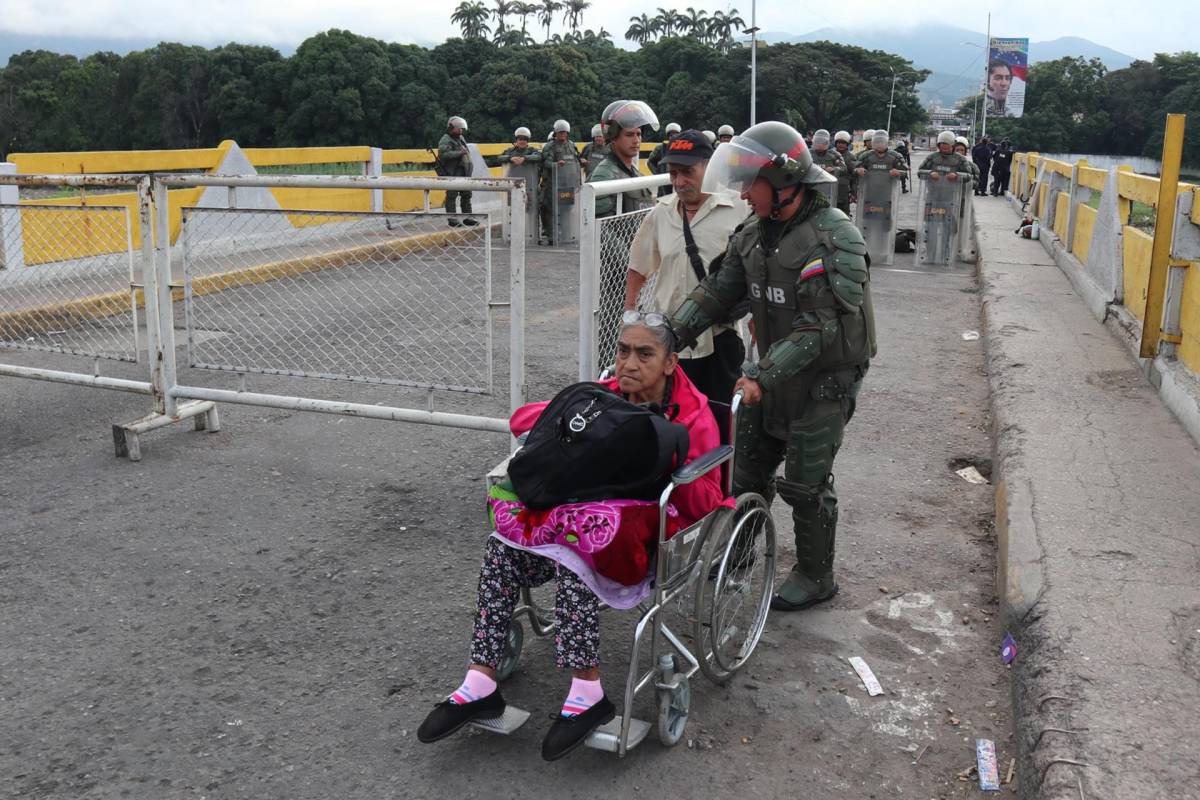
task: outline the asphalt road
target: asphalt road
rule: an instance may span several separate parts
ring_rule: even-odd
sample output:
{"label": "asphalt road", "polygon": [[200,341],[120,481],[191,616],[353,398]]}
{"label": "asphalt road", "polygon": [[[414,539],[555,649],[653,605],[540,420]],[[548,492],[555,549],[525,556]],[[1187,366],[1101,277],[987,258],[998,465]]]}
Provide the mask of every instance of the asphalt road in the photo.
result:
{"label": "asphalt road", "polygon": [[[973,268],[922,269],[900,254],[893,266],[872,272],[881,343],[836,467],[842,504],[836,572],[843,591],[831,602],[805,613],[772,615],[753,663],[727,687],[694,683],[692,713],[682,744],[668,751],[651,738],[624,759],[585,749],[553,765],[541,762],[537,747],[569,681],[552,666],[552,641],[528,641],[520,671],[503,687],[509,701],[535,713],[511,738],[470,731],[432,747],[416,742],[415,729],[432,704],[456,686],[465,663],[479,557],[485,535],[482,475],[507,452],[505,436],[224,405],[221,433],[163,430],[146,437],[140,464],[114,459],[108,426],[146,413],[146,398],[14,379],[0,380],[0,609],[0,778],[12,796],[45,798],[349,798],[670,796],[863,798],[975,796],[978,784],[957,777],[974,763],[975,738],[995,739],[1004,773],[1011,753],[1008,676],[998,656],[991,487],[964,482],[953,470],[969,462],[988,470],[987,389],[980,341],[962,336],[981,325]],[[545,397],[574,378],[577,282],[573,252],[529,251],[529,397]],[[257,376],[249,388],[368,402],[424,404],[424,398],[399,389]],[[619,696],[633,615],[610,614],[603,630],[607,691]],[[440,408],[503,415],[506,403],[492,398],[438,398]],[[90,361],[5,352],[5,362],[90,369]],[[871,699],[845,659],[863,656],[886,692]],[[229,387],[229,376],[182,369],[183,381]],[[783,573],[792,551],[786,508],[778,507]],[[116,364],[109,374],[143,378],[138,366]],[[496,286],[504,286],[504,249],[497,248]],[[505,335],[496,336],[499,366],[507,359]]]}

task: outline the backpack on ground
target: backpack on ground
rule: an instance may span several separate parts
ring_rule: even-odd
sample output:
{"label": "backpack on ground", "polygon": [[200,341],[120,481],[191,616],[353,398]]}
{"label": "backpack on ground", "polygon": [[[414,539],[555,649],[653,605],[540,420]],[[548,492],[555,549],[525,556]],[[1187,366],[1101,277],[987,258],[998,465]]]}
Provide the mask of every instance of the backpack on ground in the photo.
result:
{"label": "backpack on ground", "polygon": [[515,492],[528,509],[545,509],[572,502],[607,499],[656,500],[668,481],[672,471],[685,463],[689,447],[689,436],[686,426],[669,421],[658,407],[636,405],[601,385],[589,382],[567,386],[549,403],[529,433],[524,446],[512,456],[507,470]]}

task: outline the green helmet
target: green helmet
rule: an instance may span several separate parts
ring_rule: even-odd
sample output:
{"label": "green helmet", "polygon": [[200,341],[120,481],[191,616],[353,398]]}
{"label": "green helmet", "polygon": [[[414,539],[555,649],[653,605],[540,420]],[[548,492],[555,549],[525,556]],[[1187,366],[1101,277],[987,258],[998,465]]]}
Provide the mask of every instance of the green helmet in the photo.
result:
{"label": "green helmet", "polygon": [[836,178],[814,164],[812,156],[801,134],[789,125],[775,120],[760,123],[733,137],[731,141],[720,145],[706,169],[702,191],[709,192],[724,189],[741,193],[747,190],[757,177],[764,177],[776,191],[794,185],[836,182]]}

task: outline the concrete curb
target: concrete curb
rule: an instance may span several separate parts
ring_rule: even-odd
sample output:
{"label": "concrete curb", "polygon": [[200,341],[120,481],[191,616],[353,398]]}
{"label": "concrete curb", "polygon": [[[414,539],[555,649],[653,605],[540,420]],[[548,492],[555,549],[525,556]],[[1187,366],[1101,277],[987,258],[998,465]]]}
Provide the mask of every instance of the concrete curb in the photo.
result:
{"label": "concrete curb", "polygon": [[[460,241],[472,234],[472,230],[423,233],[356,247],[267,263],[196,278],[192,283],[192,295],[200,296],[302,274],[347,266],[355,259],[366,257],[388,258],[405,255],[423,247],[444,246]],[[0,313],[0,337],[22,339],[29,335],[65,327],[84,321],[93,321],[128,312],[131,307],[130,290],[122,290],[16,311]],[[133,292],[132,302],[139,309],[144,308],[144,294],[140,288]],[[172,289],[172,300],[177,303],[185,298],[182,288]]]}
{"label": "concrete curb", "polygon": [[1053,639],[1040,623],[1045,610],[1042,602],[1046,587],[1043,561],[1045,554],[1035,518],[1034,493],[1020,466],[1025,431],[1011,419],[1010,408],[1020,400],[1012,397],[1005,378],[1011,368],[1002,345],[1002,325],[997,318],[997,306],[1005,297],[987,278],[983,246],[978,247],[977,265],[983,320],[983,341],[988,372],[993,432],[993,482],[995,489],[995,519],[997,538],[997,592],[1003,602],[1006,628],[1020,644],[1021,652],[1013,667],[1012,708],[1021,797],[1045,800],[1079,800],[1078,776],[1065,769],[1051,770],[1054,765],[1081,762],[1070,737],[1046,735],[1047,730],[1070,730],[1069,707],[1057,700],[1076,696],[1074,686],[1064,685],[1067,675],[1053,666],[1060,662]]}

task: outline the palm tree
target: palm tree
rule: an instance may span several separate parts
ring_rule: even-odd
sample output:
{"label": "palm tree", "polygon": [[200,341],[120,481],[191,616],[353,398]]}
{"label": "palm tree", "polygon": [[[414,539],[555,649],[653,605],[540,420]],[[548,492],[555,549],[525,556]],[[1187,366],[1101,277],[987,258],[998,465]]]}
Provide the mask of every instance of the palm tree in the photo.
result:
{"label": "palm tree", "polygon": [[529,34],[515,28],[509,28],[502,32],[497,32],[493,40],[494,43],[499,46],[526,46],[536,44],[534,39]]}
{"label": "palm tree", "polygon": [[516,2],[513,14],[520,17],[521,21],[521,33],[525,35],[527,28],[527,18],[531,15],[535,15],[539,9],[537,3]]}
{"label": "palm tree", "polygon": [[483,2],[469,2],[462,0],[451,16],[451,21],[460,25],[464,38],[484,38],[491,32],[486,20],[492,15],[485,6]]}
{"label": "palm tree", "polygon": [[739,33],[746,22],[739,16],[737,9],[732,9],[727,13],[716,11],[708,21],[710,39],[721,52],[728,52],[736,43],[735,33]]}
{"label": "palm tree", "polygon": [[708,26],[707,13],[703,10],[698,11],[691,7],[687,7],[687,15],[682,15],[682,27],[687,29],[692,37],[700,39],[703,41],[707,41]]}
{"label": "palm tree", "polygon": [[630,26],[625,33],[625,38],[638,44],[643,45],[648,41],[652,39],[654,35],[654,28],[653,21],[644,13],[637,17],[630,17]]}
{"label": "palm tree", "polygon": [[514,0],[493,0],[493,4],[495,8],[491,13],[497,20],[496,36],[499,37],[507,30],[506,17],[516,13],[516,6],[519,4]]}
{"label": "palm tree", "polygon": [[585,10],[591,6],[590,0],[566,0],[565,4],[569,25],[573,33],[577,30],[582,21],[582,15]]}
{"label": "palm tree", "polygon": [[664,38],[669,38],[675,35],[676,31],[682,28],[685,20],[683,16],[673,9],[668,10],[660,7],[657,11],[656,19],[659,24],[659,28]]}
{"label": "palm tree", "polygon": [[605,28],[601,27],[598,32],[588,29],[584,32],[580,41],[586,44],[597,45],[612,41],[612,36]]}
{"label": "palm tree", "polygon": [[555,14],[563,8],[562,3],[557,0],[541,0],[537,13],[540,22],[546,29],[547,41],[550,42],[550,28]]}

